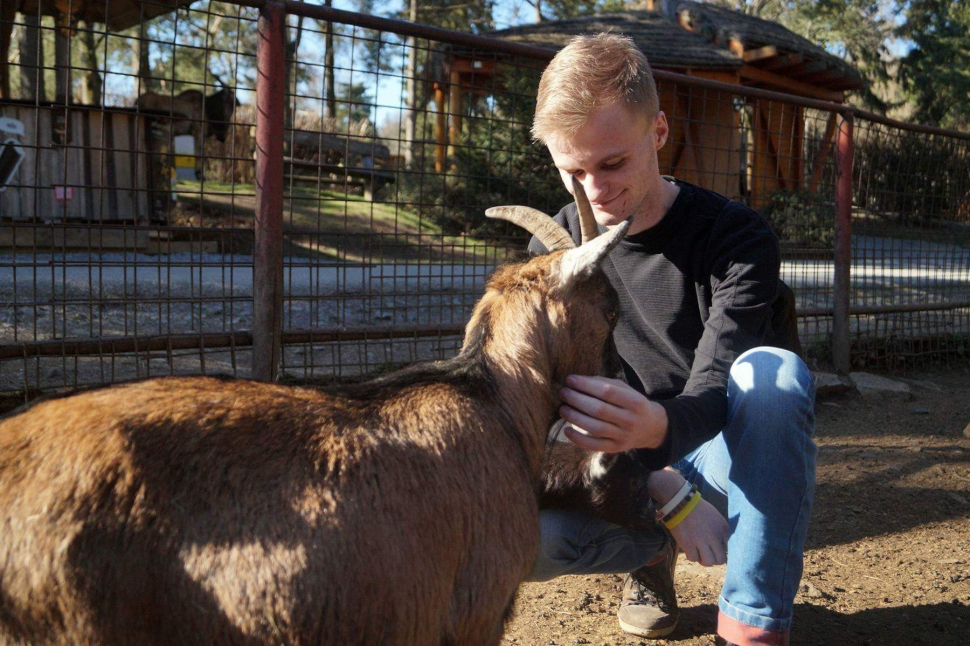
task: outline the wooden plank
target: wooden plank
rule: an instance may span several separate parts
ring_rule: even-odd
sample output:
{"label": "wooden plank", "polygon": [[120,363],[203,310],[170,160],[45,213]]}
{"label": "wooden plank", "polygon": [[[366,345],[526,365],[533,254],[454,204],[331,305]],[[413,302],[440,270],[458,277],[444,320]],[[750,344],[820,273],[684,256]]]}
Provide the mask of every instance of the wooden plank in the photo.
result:
{"label": "wooden plank", "polygon": [[808,188],[809,193],[815,193],[819,184],[824,167],[825,161],[831,150],[837,122],[836,113],[830,113],[827,123],[822,145],[818,154],[813,163],[813,169]]}
{"label": "wooden plank", "polygon": [[761,66],[760,69],[767,71],[779,71],[801,64],[804,60],[804,55],[800,53],[794,53],[779,57],[774,60],[770,61],[766,64]]}
{"label": "wooden plank", "polygon": [[115,157],[115,123],[111,115],[105,115],[103,134],[104,148],[104,167],[105,187],[107,191],[107,200],[108,208],[102,213],[102,221],[108,221],[116,219],[119,211],[118,179],[118,170]]}
{"label": "wooden plank", "polygon": [[777,47],[773,45],[768,45],[755,49],[746,50],[743,55],[744,62],[749,63],[775,57],[778,55]]}
{"label": "wooden plank", "polygon": [[0,226],[0,248],[8,249],[14,248],[46,247],[55,249],[86,250],[96,247],[102,247],[106,249],[129,249],[136,248],[140,250],[149,248],[149,231],[115,227],[80,227],[17,225]]}
{"label": "wooden plank", "polygon": [[331,133],[326,133],[304,130],[294,130],[286,132],[286,139],[295,145],[307,147],[316,150],[331,150],[341,152],[345,155],[352,154],[379,158],[390,157],[390,152],[386,145],[378,143],[375,138],[361,137],[355,138],[342,136]]}
{"label": "wooden plank", "polygon": [[767,85],[774,89],[778,89],[803,96],[839,103],[844,102],[844,93],[820,88],[815,86],[788,78],[784,76],[746,65],[740,71],[742,79]]}
{"label": "wooden plank", "polygon": [[81,128],[81,143],[83,147],[82,164],[83,183],[89,188],[83,189],[86,197],[85,203],[84,216],[87,221],[94,221],[94,210],[95,194],[97,190],[94,183],[93,172],[93,156],[91,153],[91,126],[95,115],[88,113],[84,119]]}
{"label": "wooden plank", "polygon": [[785,188],[787,184],[786,178],[781,167],[780,153],[778,144],[775,140],[771,127],[770,118],[765,110],[761,109],[759,112],[762,128],[760,133],[765,137],[765,141],[770,158],[774,161],[773,165],[775,176],[779,184],[779,188]]}

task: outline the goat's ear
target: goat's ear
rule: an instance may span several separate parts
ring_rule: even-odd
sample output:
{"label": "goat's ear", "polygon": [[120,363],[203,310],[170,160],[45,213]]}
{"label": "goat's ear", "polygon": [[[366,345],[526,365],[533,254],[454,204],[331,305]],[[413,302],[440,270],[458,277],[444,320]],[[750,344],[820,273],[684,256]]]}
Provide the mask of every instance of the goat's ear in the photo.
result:
{"label": "goat's ear", "polygon": [[608,232],[574,249],[566,251],[561,258],[558,269],[560,284],[566,286],[577,280],[581,280],[590,276],[612,249],[616,247],[625,235],[631,223],[632,217]]}

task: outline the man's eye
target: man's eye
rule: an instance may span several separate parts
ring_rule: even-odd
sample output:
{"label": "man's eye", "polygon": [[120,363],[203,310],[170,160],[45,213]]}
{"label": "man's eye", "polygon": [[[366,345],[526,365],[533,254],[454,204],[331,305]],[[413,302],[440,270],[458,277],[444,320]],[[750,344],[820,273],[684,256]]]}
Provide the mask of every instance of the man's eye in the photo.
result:
{"label": "man's eye", "polygon": [[602,165],[605,170],[614,170],[622,167],[626,160],[619,160],[619,161],[606,164]]}

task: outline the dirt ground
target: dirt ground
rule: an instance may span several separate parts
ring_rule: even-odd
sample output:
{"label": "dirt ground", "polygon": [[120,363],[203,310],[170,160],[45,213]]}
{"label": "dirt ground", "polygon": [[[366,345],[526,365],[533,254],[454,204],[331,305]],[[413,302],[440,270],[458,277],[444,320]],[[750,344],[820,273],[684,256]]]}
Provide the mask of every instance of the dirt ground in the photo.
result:
{"label": "dirt ground", "polygon": [[[912,398],[889,397],[871,401],[855,393],[820,398],[817,405],[818,479],[801,589],[797,598],[791,642],[794,646],[970,645],[970,439],[963,434],[970,421],[970,368],[960,366],[928,372],[884,375],[896,379],[910,379]],[[576,644],[627,646],[671,644],[697,646],[713,644],[718,598],[724,567],[707,569],[680,559],[677,582],[682,615],[677,629],[668,640],[650,641],[624,635],[617,624],[616,613],[622,579],[618,576],[568,576],[546,583],[525,585],[520,589],[515,616],[506,630],[505,644],[570,646]]]}

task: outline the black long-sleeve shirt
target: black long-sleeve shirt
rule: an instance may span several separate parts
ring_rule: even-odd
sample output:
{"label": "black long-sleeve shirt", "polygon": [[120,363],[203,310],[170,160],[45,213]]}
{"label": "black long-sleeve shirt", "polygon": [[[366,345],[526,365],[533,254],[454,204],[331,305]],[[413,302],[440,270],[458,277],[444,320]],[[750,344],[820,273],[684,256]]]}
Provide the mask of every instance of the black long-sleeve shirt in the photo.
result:
{"label": "black long-sleeve shirt", "polygon": [[[602,265],[619,296],[620,314],[614,337],[628,383],[666,408],[669,423],[667,440],[659,449],[640,451],[645,466],[658,469],[678,460],[715,435],[727,422],[727,386],[730,367],[739,354],[759,345],[775,345],[798,351],[792,292],[779,280],[780,258],[778,242],[766,221],[756,211],[708,190],[679,181],[680,192],[658,225],[623,239]],[[562,209],[555,219],[568,228],[577,244],[581,240],[575,203]],[[532,252],[544,252],[544,247],[534,238],[529,247]]]}

